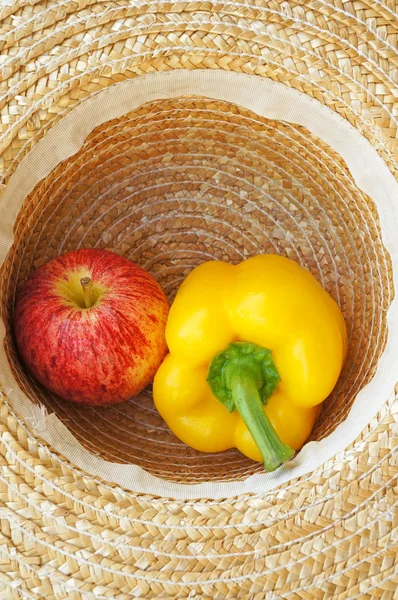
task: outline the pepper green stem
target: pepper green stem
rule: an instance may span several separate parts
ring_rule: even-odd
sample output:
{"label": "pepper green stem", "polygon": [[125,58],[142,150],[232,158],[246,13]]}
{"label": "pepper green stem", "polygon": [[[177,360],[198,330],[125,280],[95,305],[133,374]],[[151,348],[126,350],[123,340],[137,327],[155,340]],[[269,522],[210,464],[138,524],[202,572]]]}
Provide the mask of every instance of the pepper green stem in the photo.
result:
{"label": "pepper green stem", "polygon": [[264,411],[257,388],[253,379],[249,376],[245,375],[244,372],[233,374],[230,379],[230,383],[232,394],[236,408],[245,423],[257,446],[263,459],[264,467],[266,471],[272,471],[279,467],[281,464],[293,456],[294,450],[282,442]]}
{"label": "pepper green stem", "polygon": [[280,381],[279,375],[270,350],[249,342],[234,342],[212,360],[209,369],[207,381],[214,396],[231,412],[237,409],[254,440],[263,458],[264,466],[267,471],[272,471],[294,455],[294,450],[282,442],[264,411],[263,406],[273,394]]}

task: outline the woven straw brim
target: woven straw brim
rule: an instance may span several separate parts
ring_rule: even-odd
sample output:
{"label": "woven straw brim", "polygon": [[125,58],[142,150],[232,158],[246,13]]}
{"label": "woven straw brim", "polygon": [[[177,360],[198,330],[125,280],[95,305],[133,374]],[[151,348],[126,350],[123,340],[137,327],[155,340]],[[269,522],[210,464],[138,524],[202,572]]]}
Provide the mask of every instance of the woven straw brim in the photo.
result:
{"label": "woven straw brim", "polygon": [[[236,262],[259,251],[287,254],[309,268],[341,305],[350,333],[350,353],[339,384],[326,404],[312,437],[320,441],[345,419],[356,396],[373,375],[387,338],[386,313],[394,293],[390,259],[383,245],[376,207],[358,187],[341,157],[303,127],[264,118],[231,103],[188,95],[182,98],[154,101],[94,129],[78,152],[55,168],[27,197],[14,229],[15,240],[1,273],[1,310],[7,329],[6,348],[15,377],[27,396],[54,412],[86,448],[109,461],[138,464],[154,475],[183,483],[240,480],[261,468],[234,451],[213,456],[196,453],[177,441],[154,410],[149,391],[127,404],[105,410],[82,410],[49,395],[25,373],[15,352],[11,325],[15,294],[34,268],[63,251],[80,246],[106,247],[123,254],[150,270],[171,297],[190,269],[210,257]],[[13,410],[3,389],[1,409],[1,457],[0,492],[3,598],[195,598],[397,598],[397,456],[397,405],[394,394],[352,445],[320,468],[271,492],[220,500],[179,501],[140,495],[84,474],[42,442]],[[393,2],[334,5],[319,1],[305,7],[291,3],[171,3],[89,2],[18,2],[0,6],[1,90],[1,174],[4,187],[24,157],[60,118],[106,87],[143,74],[178,69],[216,69],[267,77],[302,91],[339,113],[368,139],[396,177],[397,173],[397,16]]]}

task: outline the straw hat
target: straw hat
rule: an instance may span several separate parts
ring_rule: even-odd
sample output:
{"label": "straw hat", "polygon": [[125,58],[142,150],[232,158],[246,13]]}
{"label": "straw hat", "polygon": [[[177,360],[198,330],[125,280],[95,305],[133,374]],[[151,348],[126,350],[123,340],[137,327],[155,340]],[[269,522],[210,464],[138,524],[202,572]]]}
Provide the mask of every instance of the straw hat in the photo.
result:
{"label": "straw hat", "polygon": [[[0,552],[0,599],[64,599],[199,598],[268,600],[274,598],[397,598],[397,404],[393,386],[398,379],[394,283],[396,276],[397,186],[398,19],[395,1],[358,3],[236,2],[47,1],[9,0],[0,4],[1,173],[1,308],[5,350],[0,357]],[[26,374],[16,354],[10,330],[15,294],[34,268],[63,251],[81,246],[107,247],[140,263],[154,274],[171,298],[190,269],[210,257],[237,262],[260,251],[285,253],[308,267],[342,306],[350,334],[350,352],[341,379],[318,420],[310,442],[295,460],[272,477],[235,451],[215,455],[200,454],[184,446],[168,430],[154,408],[149,391],[123,405],[107,409],[81,409],[50,396]]]}

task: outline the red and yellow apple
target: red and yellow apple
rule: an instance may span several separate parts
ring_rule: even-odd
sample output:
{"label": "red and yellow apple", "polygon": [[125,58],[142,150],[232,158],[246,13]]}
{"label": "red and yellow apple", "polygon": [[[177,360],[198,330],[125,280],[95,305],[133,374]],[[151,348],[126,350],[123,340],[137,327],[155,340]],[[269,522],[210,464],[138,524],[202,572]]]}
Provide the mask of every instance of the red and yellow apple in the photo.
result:
{"label": "red and yellow apple", "polygon": [[17,299],[14,324],[17,347],[26,367],[40,383],[54,393],[73,402],[92,405],[104,405],[122,402],[137,394],[152,380],[166,353],[165,327],[169,306],[164,293],[156,281],[144,270],[127,259],[111,252],[99,249],[82,249],[63,254],[37,269],[26,283]]}

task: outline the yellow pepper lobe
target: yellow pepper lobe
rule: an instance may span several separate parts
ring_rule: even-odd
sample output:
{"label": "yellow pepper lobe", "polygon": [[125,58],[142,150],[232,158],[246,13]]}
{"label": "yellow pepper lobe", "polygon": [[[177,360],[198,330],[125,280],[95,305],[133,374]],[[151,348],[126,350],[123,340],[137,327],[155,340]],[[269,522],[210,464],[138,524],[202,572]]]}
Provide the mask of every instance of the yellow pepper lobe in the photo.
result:
{"label": "yellow pepper lobe", "polygon": [[224,300],[228,295],[233,282],[234,272],[233,266],[222,262],[212,261],[201,265],[190,274],[182,285],[170,310],[166,328],[166,341],[170,351],[173,355],[189,358],[192,365],[207,365],[216,354],[232,341],[234,336],[228,316],[224,309]]}
{"label": "yellow pepper lobe", "polygon": [[347,352],[347,332],[340,308],[310,273],[291,260],[276,255],[264,255],[251,258],[236,266],[220,262],[212,261],[194,269],[182,285],[171,308],[166,330],[166,337],[170,352],[155,378],[154,395],[156,407],[174,433],[184,442],[200,451],[213,452],[236,446],[244,454],[254,460],[262,460],[260,453],[240,415],[236,412],[231,413],[212,394],[206,380],[209,365],[216,355],[236,341],[252,342],[270,350],[281,380],[276,390],[263,409],[281,441],[297,451],[309,436],[319,410],[319,405],[329,395],[337,381]]}
{"label": "yellow pepper lobe", "polygon": [[194,367],[172,354],[168,354],[156,374],[153,384],[153,393],[155,404],[159,411],[164,417],[170,415],[173,417],[180,414],[185,415],[187,411],[192,409],[197,405],[202,403],[204,398],[211,396],[206,380],[207,372],[207,366]]}
{"label": "yellow pepper lobe", "polygon": [[173,420],[173,431],[183,442],[199,451],[206,452],[218,452],[226,450],[234,446],[234,432],[236,428],[239,415],[236,413],[229,413],[225,414],[225,408],[214,398],[207,398],[202,404],[197,406],[183,416],[177,417]]}
{"label": "yellow pepper lobe", "polygon": [[153,395],[156,407],[174,434],[181,440],[197,450],[208,452],[218,452],[232,447],[238,415],[230,413],[213,397],[206,381],[207,371],[207,366],[192,367],[178,357],[169,353],[156,374],[153,385]]}

